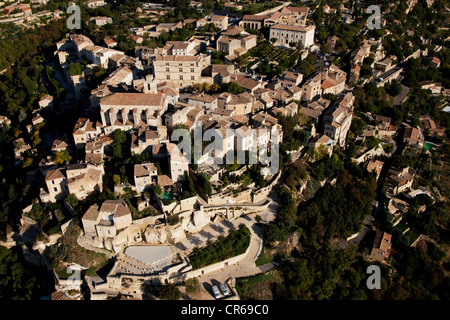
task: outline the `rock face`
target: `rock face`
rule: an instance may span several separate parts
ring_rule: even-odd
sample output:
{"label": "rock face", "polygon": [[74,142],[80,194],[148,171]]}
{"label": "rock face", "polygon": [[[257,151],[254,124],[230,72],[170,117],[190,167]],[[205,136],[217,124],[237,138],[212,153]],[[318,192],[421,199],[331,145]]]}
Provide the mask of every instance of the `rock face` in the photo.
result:
{"label": "rock face", "polygon": [[174,244],[175,244],[185,239],[186,237],[186,235],[181,225],[179,225],[175,227],[169,227],[168,230],[169,236],[170,234],[169,241]]}
{"label": "rock face", "polygon": [[147,243],[152,244],[162,244],[166,242],[167,240],[167,233],[165,228],[163,227],[148,226],[145,230],[144,233],[144,239]]}
{"label": "rock face", "polygon": [[200,211],[195,211],[192,215],[193,225],[189,231],[190,232],[197,232],[201,230],[204,227],[209,224],[210,220],[209,216],[202,210],[198,210]]}

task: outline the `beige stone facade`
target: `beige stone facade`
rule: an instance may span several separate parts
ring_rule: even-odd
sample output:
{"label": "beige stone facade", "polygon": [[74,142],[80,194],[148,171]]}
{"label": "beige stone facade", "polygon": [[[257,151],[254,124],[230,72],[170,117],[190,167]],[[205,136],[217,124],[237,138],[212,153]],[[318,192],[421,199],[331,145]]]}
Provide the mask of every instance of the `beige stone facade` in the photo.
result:
{"label": "beige stone facade", "polygon": [[324,118],[324,134],[325,134],[334,140],[334,143],[339,145],[344,148],[345,144],[345,139],[348,132],[350,128],[353,114],[353,104],[354,98],[353,94],[349,92],[337,103],[330,109],[325,113]]}
{"label": "beige stone facade", "polygon": [[134,167],[134,174],[135,186],[139,192],[140,192],[144,191],[147,187],[155,183],[156,183],[157,174],[157,170],[156,166],[152,163],[143,163],[141,164],[136,164]]}
{"label": "beige stone facade", "polygon": [[277,24],[270,27],[270,32],[269,39],[275,38],[276,40],[275,44],[288,45],[293,42],[295,43],[300,42],[305,48],[310,46],[314,44],[314,38],[315,26],[312,25],[307,27],[303,26],[291,25]]}
{"label": "beige stone facade", "polygon": [[105,238],[111,238],[115,236],[118,230],[124,229],[131,225],[132,221],[131,213],[126,204],[123,200],[106,200],[100,207],[95,204],[91,206],[82,218],[83,229],[86,236],[90,237]]}
{"label": "beige stone facade", "polygon": [[97,191],[102,191],[103,185],[103,178],[104,172],[103,165],[96,166],[91,164],[76,164],[50,170],[45,174],[45,181],[47,190],[41,189],[41,200],[44,202],[54,202],[57,200],[62,198],[68,194],[73,194],[80,200],[85,198],[90,194]]}
{"label": "beige stone facade", "polygon": [[153,74],[157,83],[169,81],[176,85],[176,87],[185,88],[201,82],[212,82],[211,78],[202,77],[202,72],[206,67],[210,65],[210,56],[205,56],[201,55],[197,56],[165,55],[157,55],[153,64]]}
{"label": "beige stone facade", "polygon": [[105,133],[110,134],[116,129],[127,131],[136,126],[148,125],[157,126],[162,124],[161,115],[167,110],[168,104],[167,100],[164,94],[158,93],[114,93],[101,99],[100,100],[100,113]]}
{"label": "beige stone facade", "polygon": [[226,30],[228,27],[228,16],[213,15],[211,18],[211,23],[212,23],[218,28],[222,30]]}

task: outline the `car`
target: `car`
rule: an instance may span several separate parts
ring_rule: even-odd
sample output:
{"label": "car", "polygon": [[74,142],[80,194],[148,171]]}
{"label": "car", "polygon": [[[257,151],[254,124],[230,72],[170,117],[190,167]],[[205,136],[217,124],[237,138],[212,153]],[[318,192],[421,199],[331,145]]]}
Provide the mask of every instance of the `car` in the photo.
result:
{"label": "car", "polygon": [[221,296],[220,292],[217,286],[213,286],[212,289],[214,295],[216,299],[219,299]]}
{"label": "car", "polygon": [[229,292],[226,284],[224,283],[220,283],[220,288],[222,292],[225,296],[230,294],[229,293]]}

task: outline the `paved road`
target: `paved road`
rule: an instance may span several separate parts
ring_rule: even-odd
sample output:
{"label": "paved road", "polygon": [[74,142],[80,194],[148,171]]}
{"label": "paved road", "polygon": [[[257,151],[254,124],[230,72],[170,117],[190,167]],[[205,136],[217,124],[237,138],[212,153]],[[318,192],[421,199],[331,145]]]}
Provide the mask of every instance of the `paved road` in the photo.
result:
{"label": "paved road", "polygon": [[410,88],[403,85],[402,86],[402,90],[400,94],[395,98],[393,106],[400,106],[409,93],[410,89]]}

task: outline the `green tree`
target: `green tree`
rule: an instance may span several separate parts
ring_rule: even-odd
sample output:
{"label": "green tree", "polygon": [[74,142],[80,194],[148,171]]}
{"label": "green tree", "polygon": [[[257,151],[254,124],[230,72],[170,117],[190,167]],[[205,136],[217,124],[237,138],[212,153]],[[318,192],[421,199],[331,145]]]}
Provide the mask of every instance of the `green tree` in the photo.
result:
{"label": "green tree", "polygon": [[350,130],[357,136],[362,135],[364,128],[365,130],[366,125],[365,121],[359,118],[356,118],[354,117],[351,124]]}
{"label": "green tree", "polygon": [[120,175],[116,174],[115,175],[114,173],[113,178],[115,185],[120,185],[121,181]]}
{"label": "green tree", "polygon": [[223,85],[224,87],[224,91],[226,91],[234,94],[238,94],[243,92],[244,91],[243,87],[234,82],[230,82]]}
{"label": "green tree", "polygon": [[122,147],[120,143],[118,143],[114,142],[113,147],[113,153],[114,157],[119,158],[123,157],[122,156]]}
{"label": "green tree", "polygon": [[157,175],[162,175],[161,167],[160,166],[159,162],[157,162],[156,165],[157,171]]}
{"label": "green tree", "polygon": [[212,188],[211,184],[209,180],[209,178],[205,173],[201,173],[200,177],[201,185],[203,192],[209,196],[212,194]]}
{"label": "green tree", "polygon": [[66,150],[62,150],[58,152],[57,151],[56,158],[57,159],[55,159],[57,163],[63,165],[61,164],[66,164],[70,162],[72,158],[72,157],[68,151]]}
{"label": "green tree", "polygon": [[153,188],[154,192],[160,196],[161,196],[162,192],[162,190],[160,186],[159,185],[155,185]]}
{"label": "green tree", "polygon": [[192,179],[187,171],[185,171],[187,186],[187,190],[189,193],[194,194],[195,192],[195,188],[194,183]]}
{"label": "green tree", "polygon": [[18,254],[13,251],[6,248],[0,245],[0,300],[31,300],[32,298],[36,298],[34,294],[39,287],[36,277],[26,270],[21,262],[20,262]]}
{"label": "green tree", "polygon": [[186,280],[186,293],[191,294],[195,293],[200,292],[201,288],[200,282],[199,282],[198,278],[194,277]]}
{"label": "green tree", "polygon": [[83,73],[83,68],[81,64],[77,62],[73,63],[72,62],[69,66],[69,73],[71,76],[80,75]]}
{"label": "green tree", "polygon": [[162,286],[159,292],[159,298],[166,300],[179,300],[181,297],[181,292],[178,287],[174,284],[173,283],[169,283]]}
{"label": "green tree", "polygon": [[114,132],[113,137],[114,135],[114,142],[116,142],[122,144],[125,142],[127,137],[125,132],[120,129],[116,129]]}

